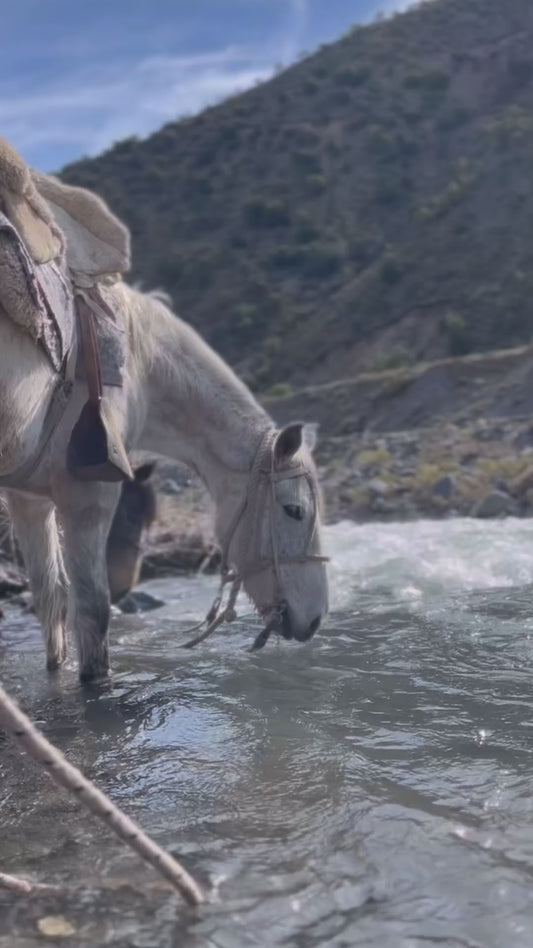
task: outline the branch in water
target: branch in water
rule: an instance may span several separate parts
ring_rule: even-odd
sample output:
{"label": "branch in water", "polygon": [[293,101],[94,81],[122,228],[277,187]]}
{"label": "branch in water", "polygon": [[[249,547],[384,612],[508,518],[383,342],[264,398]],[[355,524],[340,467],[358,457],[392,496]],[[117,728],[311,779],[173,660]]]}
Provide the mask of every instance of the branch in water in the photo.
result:
{"label": "branch in water", "polygon": [[190,904],[199,906],[204,900],[203,893],[195,881],[175,859],[158,846],[104,794],[76,768],[69,764],[60,751],[49,742],[0,686],[0,725],[25,752],[47,770],[54,781],[72,793],[89,809],[98,816],[125,842],[147,861],[183,895]]}

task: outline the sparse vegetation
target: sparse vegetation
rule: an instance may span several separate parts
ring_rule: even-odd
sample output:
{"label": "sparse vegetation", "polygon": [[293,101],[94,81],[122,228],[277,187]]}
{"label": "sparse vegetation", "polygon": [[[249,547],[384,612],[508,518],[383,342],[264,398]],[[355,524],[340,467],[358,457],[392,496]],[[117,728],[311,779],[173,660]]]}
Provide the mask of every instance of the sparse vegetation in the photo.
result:
{"label": "sparse vegetation", "polygon": [[[359,371],[358,342],[372,343],[372,350],[406,348],[413,361],[525,343],[533,336],[531,260],[533,101],[533,7],[531,0],[506,0],[504,15],[501,0],[432,0],[398,16],[357,29],[265,83],[200,115],[169,124],[144,140],[128,138],[97,158],[85,159],[63,170],[65,180],[98,190],[132,229],[134,256],[132,278],[147,287],[162,286],[172,295],[176,306],[232,363],[267,388],[279,381],[304,382],[312,371],[324,382],[341,362],[343,371]],[[265,358],[264,337],[283,340],[275,358]],[[421,328],[403,339],[402,321],[408,312]],[[398,325],[398,337],[380,347],[382,332]],[[427,308],[427,299],[445,301]]]}
{"label": "sparse vegetation", "polygon": [[387,284],[392,285],[396,283],[401,279],[403,271],[402,265],[397,254],[391,251],[384,256],[381,266],[380,273],[382,281]]}
{"label": "sparse vegetation", "polygon": [[449,311],[444,320],[444,325],[448,340],[448,351],[451,356],[460,356],[468,354],[473,349],[473,341],[471,338],[467,322],[463,316],[455,312]]}
{"label": "sparse vegetation", "polygon": [[374,449],[363,450],[357,457],[357,464],[363,469],[377,467],[381,467],[388,464],[391,459],[389,451],[386,447],[381,446]]}
{"label": "sparse vegetation", "polygon": [[412,354],[402,347],[399,346],[383,352],[374,357],[370,364],[366,367],[369,372],[379,372],[392,370],[412,365],[413,363],[413,358]]}
{"label": "sparse vegetation", "polygon": [[432,489],[437,481],[445,472],[435,463],[419,463],[414,484],[415,490],[422,491],[426,491]]}
{"label": "sparse vegetation", "polygon": [[290,396],[293,392],[293,387],[288,383],[279,382],[274,385],[267,393],[270,397],[281,398]]}
{"label": "sparse vegetation", "polygon": [[244,206],[244,214],[246,222],[252,227],[272,227],[285,225],[289,223],[289,212],[286,204],[282,201],[277,199],[273,200],[258,196],[248,199]]}

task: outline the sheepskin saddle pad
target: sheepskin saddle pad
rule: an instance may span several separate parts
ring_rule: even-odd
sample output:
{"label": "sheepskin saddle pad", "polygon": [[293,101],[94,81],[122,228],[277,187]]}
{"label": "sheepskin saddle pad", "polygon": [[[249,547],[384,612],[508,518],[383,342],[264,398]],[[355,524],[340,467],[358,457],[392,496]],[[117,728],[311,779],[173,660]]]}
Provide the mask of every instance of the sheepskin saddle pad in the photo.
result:
{"label": "sheepskin saddle pad", "polygon": [[60,370],[75,338],[76,292],[81,291],[101,305],[95,307],[95,320],[101,353],[104,384],[120,385],[125,352],[123,334],[108,299],[103,300],[105,288],[120,279],[130,266],[130,233],[98,196],[84,189],[65,185],[56,178],[31,170],[17,153],[4,139],[0,138],[0,306],[12,320],[42,346],[56,371]]}

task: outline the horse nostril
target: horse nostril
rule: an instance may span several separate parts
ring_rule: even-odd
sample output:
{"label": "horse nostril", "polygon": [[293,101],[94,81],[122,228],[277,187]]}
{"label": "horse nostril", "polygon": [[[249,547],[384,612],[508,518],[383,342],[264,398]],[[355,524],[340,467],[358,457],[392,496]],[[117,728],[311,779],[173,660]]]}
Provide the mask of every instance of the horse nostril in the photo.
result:
{"label": "horse nostril", "polygon": [[315,633],[318,629],[320,627],[321,621],[321,616],[316,617],[311,623],[309,627],[309,630],[311,635]]}

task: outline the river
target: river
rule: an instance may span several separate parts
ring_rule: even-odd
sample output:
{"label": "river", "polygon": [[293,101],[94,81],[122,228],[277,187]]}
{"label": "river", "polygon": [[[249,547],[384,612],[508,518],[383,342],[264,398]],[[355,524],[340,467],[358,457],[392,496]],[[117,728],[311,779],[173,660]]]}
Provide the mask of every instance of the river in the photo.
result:
{"label": "river", "polygon": [[[0,737],[0,869],[41,881],[83,885],[83,891],[26,900],[0,895],[0,948],[27,948],[40,942],[35,924],[42,915],[65,914],[78,933],[63,944],[124,948],[312,946],[396,948],[532,948],[533,933],[533,521],[506,520],[486,523],[469,520],[363,525],[342,523],[328,529],[332,614],[314,641],[304,646],[273,640],[259,653],[247,652],[258,627],[245,617],[191,652],[180,650],[181,629],[206,613],[217,579],[157,580],[144,587],[167,602],[157,612],[114,618],[112,633],[113,678],[107,686],[81,689],[73,660],[55,678],[45,674],[43,649],[35,620],[12,607],[0,625],[0,679],[51,739],[147,831],[182,860],[211,893],[208,905],[195,913],[175,897],[150,887],[154,874]],[[116,891],[106,887],[114,879],[128,879],[133,888]]]}

